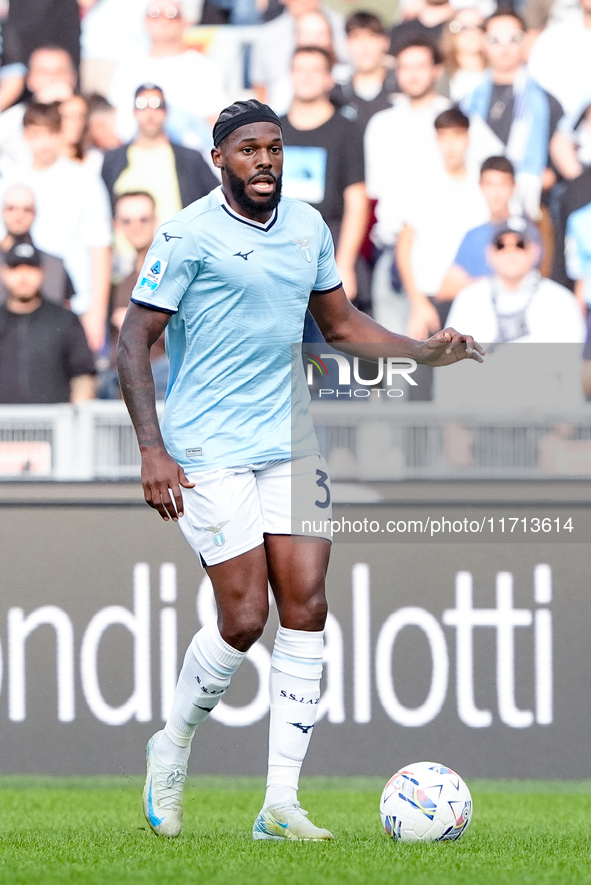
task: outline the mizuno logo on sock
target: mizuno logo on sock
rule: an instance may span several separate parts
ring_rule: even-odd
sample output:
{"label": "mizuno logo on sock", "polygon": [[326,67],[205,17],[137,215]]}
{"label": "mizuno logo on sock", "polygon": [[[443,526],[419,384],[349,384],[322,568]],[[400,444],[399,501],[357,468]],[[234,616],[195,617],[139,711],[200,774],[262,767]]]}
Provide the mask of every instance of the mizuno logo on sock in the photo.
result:
{"label": "mizuno logo on sock", "polygon": [[289,724],[300,729],[304,734],[308,734],[308,732],[314,727],[313,723],[312,725],[304,725],[301,723],[290,722],[286,724]]}
{"label": "mizuno logo on sock", "polygon": [[214,708],[215,707],[208,708],[210,707],[205,707],[195,703],[193,703],[193,706],[195,706],[200,709],[204,711],[211,712]]}

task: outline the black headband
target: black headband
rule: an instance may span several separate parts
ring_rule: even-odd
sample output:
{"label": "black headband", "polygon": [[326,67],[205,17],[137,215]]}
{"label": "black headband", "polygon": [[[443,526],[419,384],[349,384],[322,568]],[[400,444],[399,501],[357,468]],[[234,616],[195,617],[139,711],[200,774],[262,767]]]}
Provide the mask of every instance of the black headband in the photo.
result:
{"label": "black headband", "polygon": [[281,122],[278,116],[273,112],[271,108],[265,106],[261,108],[250,109],[236,115],[221,122],[218,121],[214,126],[213,135],[214,146],[217,147],[223,139],[236,129],[249,123],[262,122],[269,122],[275,124],[281,129]]}

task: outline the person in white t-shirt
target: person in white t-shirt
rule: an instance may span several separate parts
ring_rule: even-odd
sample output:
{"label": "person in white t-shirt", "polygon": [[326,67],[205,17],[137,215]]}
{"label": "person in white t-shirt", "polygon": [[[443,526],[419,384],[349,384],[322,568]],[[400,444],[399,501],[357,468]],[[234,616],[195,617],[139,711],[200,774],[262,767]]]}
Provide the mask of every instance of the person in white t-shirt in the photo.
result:
{"label": "person in white t-shirt", "polygon": [[438,49],[424,40],[413,40],[397,53],[396,76],[400,93],[395,96],[393,106],[377,113],[371,118],[365,131],[365,157],[367,193],[370,199],[377,199],[375,237],[381,246],[393,246],[401,226],[400,209],[401,186],[406,183],[413,185],[420,181],[427,169],[443,166],[438,152],[433,124],[438,114],[450,107],[451,101],[436,93],[435,86],[442,74],[442,57]]}
{"label": "person in white t-shirt", "polygon": [[409,315],[408,334],[423,338],[444,327],[450,302],[435,300],[464,235],[473,227],[484,223],[489,217],[487,204],[477,182],[466,169],[466,157],[469,141],[469,120],[458,108],[449,108],[436,118],[434,126],[444,168],[441,172],[425,170],[422,181],[406,191],[406,207],[403,212],[403,226],[398,240],[396,256],[401,281],[408,298]]}
{"label": "person in white t-shirt", "polygon": [[26,184],[34,194],[37,213],[30,233],[39,249],[62,258],[76,293],[71,302],[72,310],[80,315],[91,348],[96,352],[100,351],[105,340],[107,307],[110,288],[110,272],[111,217],[107,192],[101,180],[78,163],[62,155],[61,117],[57,106],[31,103],[24,115],[24,134],[33,154],[33,164],[16,167],[7,181],[8,185],[17,183]]}
{"label": "person in white t-shirt", "polygon": [[215,63],[201,52],[186,48],[182,38],[186,23],[183,19],[180,0],[155,0],[147,6],[145,25],[151,40],[151,53],[130,55],[120,61],[114,73],[108,97],[117,110],[117,130],[122,142],[130,142],[136,131],[136,122],[133,116],[133,105],[136,89],[145,82],[158,83],[167,97],[168,111],[166,129],[170,139],[184,146],[202,150],[210,146],[210,128],[226,101],[220,71]]}
{"label": "person in white t-shirt", "polygon": [[519,342],[542,343],[582,343],[585,339],[585,327],[581,312],[575,297],[569,290],[549,279],[542,278],[536,266],[540,255],[540,236],[534,224],[521,217],[513,216],[495,228],[486,258],[494,273],[469,285],[456,296],[449,314],[449,322],[457,323],[459,328],[465,325],[475,326],[480,341],[500,343]]}
{"label": "person in white t-shirt", "polygon": [[567,116],[579,114],[583,105],[589,94],[589,85],[591,81],[591,0],[580,0],[580,9],[578,14],[572,14],[567,20],[548,27],[537,38],[532,48],[529,58],[529,75],[545,90],[553,95],[561,104]]}
{"label": "person in white t-shirt", "polygon": [[[77,78],[76,70],[72,58],[66,50],[60,47],[48,46],[41,46],[32,53],[29,62],[29,68],[26,78],[26,86],[32,96],[33,101],[48,104],[67,100],[74,94]],[[24,100],[4,111],[0,116],[0,167],[3,175],[9,175],[11,167],[33,161],[29,146],[23,137],[23,119],[27,104]]]}

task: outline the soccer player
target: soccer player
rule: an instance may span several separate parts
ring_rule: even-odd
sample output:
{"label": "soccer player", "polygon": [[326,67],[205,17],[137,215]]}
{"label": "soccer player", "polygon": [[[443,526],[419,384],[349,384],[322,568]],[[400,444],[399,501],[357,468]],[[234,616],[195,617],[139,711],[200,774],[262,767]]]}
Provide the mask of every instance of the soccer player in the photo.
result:
{"label": "soccer player", "polygon": [[[482,348],[469,337],[446,328],[423,343],[389,333],[351,305],[343,290],[335,264],[331,234],[317,211],[307,204],[281,197],[282,139],[280,120],[268,106],[252,100],[235,103],[221,112],[213,131],[213,162],[222,174],[222,185],[160,227],[144,263],[119,339],[119,367],[122,391],[138,435],[145,500],[166,520],[176,520],[212,580],[218,612],[218,623],[209,623],[195,635],[186,654],[166,726],[148,742],[144,813],[157,835],[178,836],[182,820],[182,794],[193,733],[223,696],[250,646],[261,636],[268,614],[268,581],[276,599],[280,622],[271,659],[269,766],[265,801],[252,829],[254,839],[331,840],[332,834],[310,822],[297,801],[298,777],[315,722],[323,660],[323,632],[327,611],[324,585],[330,550],[330,530],[303,543],[292,543],[292,484],[310,517],[330,523],[330,485],[307,409],[308,394],[302,367],[292,392],[291,346],[300,343],[308,305],[327,342],[361,356],[372,356],[378,343],[386,356],[406,357],[435,366],[470,358],[481,361]],[[165,327],[171,368],[161,433],[156,414],[149,351]]]}

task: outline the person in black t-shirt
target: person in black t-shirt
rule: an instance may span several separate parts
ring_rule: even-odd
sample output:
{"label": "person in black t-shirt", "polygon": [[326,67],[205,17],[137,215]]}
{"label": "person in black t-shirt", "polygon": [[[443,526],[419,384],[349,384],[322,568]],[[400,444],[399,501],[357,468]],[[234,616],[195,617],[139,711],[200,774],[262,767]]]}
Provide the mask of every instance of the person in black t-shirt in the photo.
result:
{"label": "person in black t-shirt", "polygon": [[349,82],[337,84],[331,91],[330,99],[344,116],[357,122],[364,132],[370,118],[377,112],[391,107],[393,94],[396,90],[396,78],[392,65],[388,64],[386,55],[389,45],[389,39],[381,19],[372,12],[354,12],[346,21],[347,46],[354,68],[353,74]]}
{"label": "person in black t-shirt", "polygon": [[8,51],[5,63],[21,62],[26,65],[32,53],[41,46],[53,46],[63,48],[70,55],[77,71],[80,63],[80,11],[77,0],[19,0],[10,4],[7,20],[3,26],[8,46]]}
{"label": "person in black t-shirt", "polygon": [[319,211],[330,229],[335,243],[337,263],[343,284],[350,299],[355,298],[358,290],[355,266],[366,231],[368,216],[368,204],[364,181],[363,139],[360,128],[336,111],[329,98],[333,84],[330,54],[319,47],[302,47],[295,51],[292,64],[294,96],[288,115],[281,119],[284,145],[283,195],[309,202]]}
{"label": "person in black t-shirt", "polygon": [[94,397],[94,359],[79,319],[69,310],[44,299],[41,294],[44,276],[41,253],[28,243],[19,243],[7,252],[0,273],[8,294],[6,304],[0,307],[0,404],[77,402]]}
{"label": "person in black t-shirt", "polygon": [[428,40],[440,49],[444,26],[452,16],[454,11],[448,0],[426,0],[417,18],[406,20],[395,26],[391,32],[390,54],[396,57],[401,48],[413,40]]}

